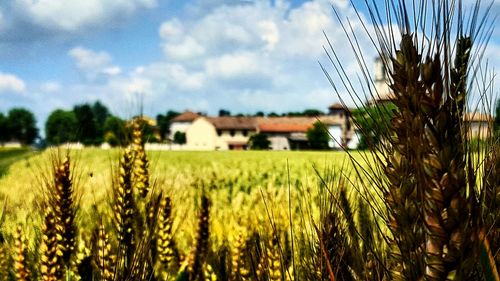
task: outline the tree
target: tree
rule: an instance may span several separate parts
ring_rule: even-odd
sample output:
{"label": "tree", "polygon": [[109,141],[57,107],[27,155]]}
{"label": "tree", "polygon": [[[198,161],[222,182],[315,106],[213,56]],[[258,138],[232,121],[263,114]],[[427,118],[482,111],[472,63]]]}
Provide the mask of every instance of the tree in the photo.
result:
{"label": "tree", "polygon": [[388,133],[389,128],[388,125],[393,117],[396,106],[392,103],[384,103],[368,107],[364,107],[353,111],[352,115],[355,123],[359,128],[361,134],[358,146],[358,149],[366,149],[371,146],[375,146],[379,144],[383,136]]}
{"label": "tree", "polygon": [[329,148],[328,144],[330,140],[330,137],[326,129],[322,123],[318,121],[313,124],[313,127],[308,129],[306,133],[307,138],[309,142],[310,148],[315,149],[327,149]]}
{"label": "tree", "polygon": [[111,115],[107,107],[100,102],[101,101],[96,101],[92,106],[92,111],[95,119],[97,132],[98,137],[102,137],[104,133],[104,124],[107,118]]}
{"label": "tree", "polygon": [[320,110],[314,109],[307,109],[303,111],[302,114],[304,116],[312,117],[319,116],[324,114],[325,113]]}
{"label": "tree", "polygon": [[179,115],[181,113],[174,111],[170,110],[168,111],[167,111],[166,115],[158,114],[156,118],[157,124],[159,128],[160,134],[162,140],[168,135],[170,134],[170,124],[172,120],[173,119]]}
{"label": "tree", "polygon": [[38,130],[36,126],[36,120],[32,112],[23,108],[14,108],[9,111],[7,119],[7,124],[8,130],[10,134],[11,139],[19,141],[21,144],[26,145],[33,144],[38,135]]}
{"label": "tree", "polygon": [[96,120],[94,114],[90,105],[88,104],[84,104],[82,105],[78,105],[74,107],[73,111],[76,117],[79,132],[77,138],[77,140],[81,142],[85,145],[89,145],[98,144],[101,140],[98,134]]}
{"label": "tree", "polygon": [[6,116],[2,113],[0,113],[0,143],[2,143],[6,142],[10,140],[10,133],[8,130],[8,121]]}
{"label": "tree", "polygon": [[227,116],[231,116],[231,112],[229,110],[221,109],[220,108],[218,115],[220,117]]}
{"label": "tree", "polygon": [[67,142],[72,142],[76,141],[77,137],[78,125],[76,117],[73,111],[66,111],[59,109],[52,112],[49,116],[46,122],[45,127],[46,141],[50,144],[59,144]]}
{"label": "tree", "polygon": [[186,134],[182,132],[178,131],[176,131],[174,135],[174,137],[173,142],[177,144],[185,144],[186,142]]}
{"label": "tree", "polygon": [[271,142],[268,140],[267,135],[261,133],[257,133],[257,134],[252,135],[249,140],[251,149],[256,150],[266,150],[270,148],[270,146]]}
{"label": "tree", "polygon": [[129,139],[125,121],[116,116],[109,116],[106,120],[103,127],[104,135],[104,140],[112,146],[121,145],[125,145],[128,143]]}

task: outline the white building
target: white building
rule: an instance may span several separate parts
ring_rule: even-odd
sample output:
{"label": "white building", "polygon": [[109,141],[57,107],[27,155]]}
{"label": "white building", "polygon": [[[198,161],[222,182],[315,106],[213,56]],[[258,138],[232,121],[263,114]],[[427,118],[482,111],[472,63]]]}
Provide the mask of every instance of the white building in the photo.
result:
{"label": "white building", "polygon": [[170,124],[170,133],[168,137],[172,141],[176,132],[186,133],[187,130],[191,125],[200,115],[194,112],[188,111],[186,111],[174,118],[172,120]]}

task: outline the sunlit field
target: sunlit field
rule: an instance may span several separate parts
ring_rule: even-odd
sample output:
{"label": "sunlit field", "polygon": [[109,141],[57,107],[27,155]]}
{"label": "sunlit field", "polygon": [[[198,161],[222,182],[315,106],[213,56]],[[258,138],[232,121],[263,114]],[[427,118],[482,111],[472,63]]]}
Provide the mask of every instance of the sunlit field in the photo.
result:
{"label": "sunlit field", "polygon": [[[222,244],[240,231],[268,231],[271,227],[271,221],[284,230],[288,228],[290,211],[296,224],[303,223],[303,219],[318,215],[315,204],[310,204],[317,200],[320,180],[318,174],[322,177],[329,177],[335,172],[348,172],[350,165],[347,153],[338,151],[318,152],[281,152],[259,151],[223,152],[147,152],[150,160],[151,182],[155,192],[163,191],[172,198],[174,226],[180,249],[188,250],[195,234],[199,196],[205,191],[211,201],[211,239],[215,246]],[[51,160],[56,153],[66,154],[66,150],[54,151],[49,150],[28,158],[18,158],[0,179],[0,193],[5,208],[2,228],[7,236],[11,235],[16,225],[20,223],[27,226],[28,236],[35,237],[41,224],[40,205],[43,191],[46,187],[46,178],[50,178]],[[80,196],[77,218],[78,224],[82,226],[82,235],[90,235],[98,214],[110,212],[112,196],[113,172],[117,171],[120,150],[83,149],[70,151],[73,172],[75,176],[74,184],[76,193]],[[352,156],[359,158],[358,152],[352,152]]]}

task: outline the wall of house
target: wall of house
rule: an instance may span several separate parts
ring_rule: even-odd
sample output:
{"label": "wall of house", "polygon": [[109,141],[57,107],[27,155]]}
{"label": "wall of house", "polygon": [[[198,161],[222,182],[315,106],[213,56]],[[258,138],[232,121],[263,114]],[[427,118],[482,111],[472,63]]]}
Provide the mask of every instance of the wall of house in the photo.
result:
{"label": "wall of house", "polygon": [[170,125],[170,131],[169,138],[172,139],[173,139],[175,132],[179,131],[180,132],[185,133],[189,127],[192,123],[193,122],[172,122]]}
{"label": "wall of house", "polygon": [[288,137],[284,135],[280,135],[278,134],[276,135],[272,135],[268,136],[268,140],[270,141],[270,149],[275,150],[290,150],[290,144],[288,140]]}
{"label": "wall of house", "polygon": [[360,141],[361,133],[360,131],[356,130],[355,130],[353,134],[352,134],[350,139],[348,143],[347,142],[347,147],[350,149],[357,149],[358,146]]}
{"label": "wall of house", "polygon": [[245,130],[247,131],[246,136],[243,132],[243,130],[217,130],[219,142],[221,143],[221,147],[220,148],[221,150],[228,149],[230,144],[242,144],[240,143],[248,144],[250,136],[256,133],[254,132],[256,131],[251,131]]}
{"label": "wall of house", "polygon": [[198,118],[187,128],[186,133],[186,145],[189,150],[215,150],[222,145],[218,140],[217,132],[213,124],[204,118]]}
{"label": "wall of house", "polygon": [[488,122],[484,121],[472,121],[474,122],[469,122],[469,126],[468,135],[469,138],[473,138],[486,139],[490,134],[490,128]]}
{"label": "wall of house", "polygon": [[344,137],[343,130],[343,129],[341,125],[331,125],[329,126],[328,127],[328,132],[331,138],[332,138],[329,142],[329,147],[332,148],[340,148],[343,141],[343,135]]}

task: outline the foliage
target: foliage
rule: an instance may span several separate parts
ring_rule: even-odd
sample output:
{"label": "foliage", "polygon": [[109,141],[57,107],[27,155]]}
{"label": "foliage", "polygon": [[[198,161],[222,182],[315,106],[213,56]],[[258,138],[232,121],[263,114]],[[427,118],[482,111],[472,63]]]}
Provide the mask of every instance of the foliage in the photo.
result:
{"label": "foliage", "polygon": [[230,110],[220,109],[218,113],[219,118],[220,117],[227,116],[231,116],[231,112],[229,111]]}
{"label": "foliage", "polygon": [[362,150],[367,149],[371,146],[377,146],[383,137],[387,136],[389,132],[389,124],[394,115],[394,111],[397,107],[391,102],[385,102],[387,103],[378,104],[370,106],[358,108],[352,112],[353,121],[358,127],[361,133],[359,143],[357,148]]}
{"label": "foliage", "polygon": [[38,135],[38,130],[36,126],[36,120],[32,112],[26,109],[22,108],[14,108],[9,111],[7,119],[8,125],[8,130],[11,139],[21,142],[21,144],[26,145],[33,144]]}
{"label": "foliage", "polygon": [[97,130],[97,135],[102,137],[104,132],[104,125],[107,118],[111,116],[111,113],[110,113],[108,108],[99,101],[96,101],[92,106],[92,111],[95,119]]}
{"label": "foliage", "polygon": [[185,144],[186,142],[186,134],[184,132],[176,131],[174,135],[173,142],[177,144]]}
{"label": "foliage", "polygon": [[321,122],[318,121],[313,124],[313,127],[308,129],[306,133],[307,138],[311,149],[327,149],[329,148],[328,144],[330,140],[330,137],[325,127]]}
{"label": "foliage", "polygon": [[159,126],[159,130],[160,136],[162,141],[164,141],[166,137],[170,134],[170,126],[172,119],[173,119],[179,115],[180,113],[176,111],[168,110],[170,111],[167,111],[166,115],[158,114],[156,118],[157,124],[158,128]]}
{"label": "foliage", "polygon": [[254,150],[266,150],[270,148],[270,146],[271,142],[268,139],[266,134],[258,133],[251,136],[250,136],[249,140],[250,144],[250,148]]}
{"label": "foliage", "polygon": [[109,116],[106,120],[103,127],[105,141],[111,145],[111,146],[124,145],[128,143],[129,139],[126,127],[126,122],[118,117],[116,116]]}
{"label": "foliage", "polygon": [[90,145],[99,144],[101,140],[100,139],[95,116],[91,106],[88,104],[78,105],[74,106],[73,111],[76,117],[78,130],[77,136],[77,140],[85,145]]}
{"label": "foliage", "polygon": [[60,144],[68,142],[73,142],[77,140],[76,131],[77,133],[78,124],[75,115],[73,111],[66,111],[59,109],[52,112],[49,116],[47,120],[45,125],[45,129],[46,141],[50,144]]}
{"label": "foliage", "polygon": [[10,134],[8,131],[8,120],[6,116],[2,113],[0,111],[0,143],[2,143],[8,141],[10,138]]}

